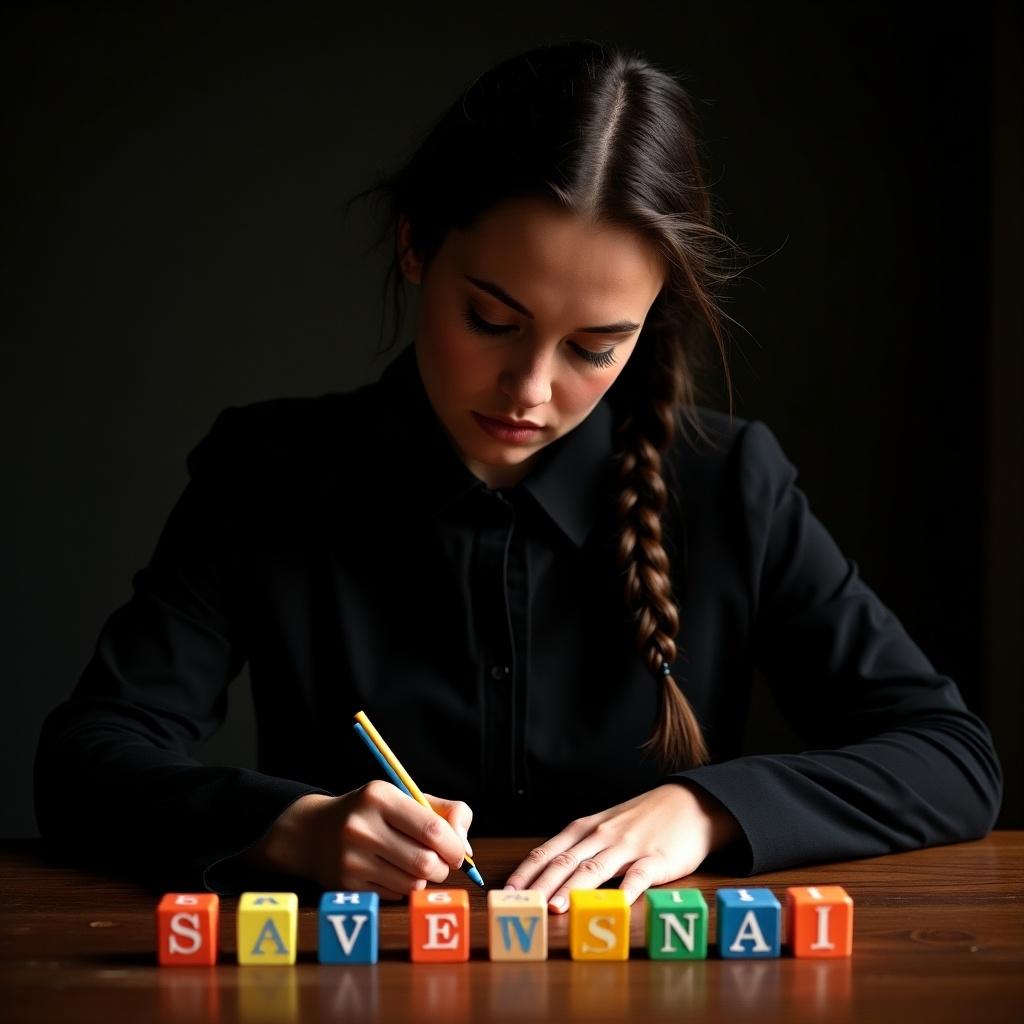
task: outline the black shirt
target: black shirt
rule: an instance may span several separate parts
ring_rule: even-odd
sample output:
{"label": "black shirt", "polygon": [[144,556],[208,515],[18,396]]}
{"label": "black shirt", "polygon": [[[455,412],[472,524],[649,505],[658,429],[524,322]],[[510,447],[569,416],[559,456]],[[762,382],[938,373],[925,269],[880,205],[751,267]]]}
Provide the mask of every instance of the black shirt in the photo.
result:
{"label": "black shirt", "polygon": [[[660,688],[636,651],[614,557],[612,409],[605,398],[580,425],[542,450],[537,466],[515,487],[491,490],[462,464],[429,403],[410,344],[374,383],[348,393],[267,401],[225,409],[188,459],[190,480],[169,517],[149,564],[134,575],[132,598],[109,618],[75,692],[45,722],[36,761],[36,807],[41,833],[88,855],[230,894],[246,885],[245,869],[235,857],[256,842],[288,804],[308,792],[342,794],[380,774],[352,729],[353,713],[363,708],[425,791],[468,802],[476,812],[471,834],[553,835],[576,817],[602,810],[667,781],[653,757],[637,749],[651,734]],[[864,856],[982,836],[993,826],[1001,795],[1001,772],[985,725],[967,710],[952,679],[939,675],[808,508],[793,467],[766,425],[700,409],[712,445],[678,436],[665,461],[673,499],[663,521],[680,621],[674,674],[703,724],[713,763],[672,776],[706,788],[738,818],[744,837],[732,849],[731,869],[743,875],[818,860]],[[227,687],[248,661],[258,731],[258,770],[201,765],[192,752],[224,720]],[[800,754],[739,756],[755,664],[808,749]]]}

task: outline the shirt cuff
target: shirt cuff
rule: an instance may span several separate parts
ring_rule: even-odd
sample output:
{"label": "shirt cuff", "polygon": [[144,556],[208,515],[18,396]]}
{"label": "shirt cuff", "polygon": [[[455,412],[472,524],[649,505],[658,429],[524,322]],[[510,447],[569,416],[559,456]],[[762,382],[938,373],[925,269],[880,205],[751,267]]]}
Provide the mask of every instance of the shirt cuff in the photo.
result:
{"label": "shirt cuff", "polygon": [[264,838],[280,815],[297,800],[309,794],[333,796],[330,792],[316,787],[275,778],[274,785],[262,799],[262,807],[253,814],[251,830],[228,850],[218,854],[202,868],[202,882],[208,890],[222,896],[232,896],[251,889],[265,889],[274,884],[273,880],[286,877],[249,864],[243,860],[244,855]]}

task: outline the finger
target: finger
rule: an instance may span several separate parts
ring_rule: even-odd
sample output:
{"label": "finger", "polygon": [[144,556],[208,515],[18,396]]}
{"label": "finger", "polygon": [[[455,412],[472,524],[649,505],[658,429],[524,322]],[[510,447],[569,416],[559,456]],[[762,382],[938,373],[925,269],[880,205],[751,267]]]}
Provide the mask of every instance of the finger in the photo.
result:
{"label": "finger", "polygon": [[507,879],[506,888],[521,889],[534,888],[534,882],[554,859],[578,843],[582,837],[583,829],[578,822],[574,822],[565,829],[541,845],[531,850],[527,856],[515,869]]}
{"label": "finger", "polygon": [[389,828],[386,836],[378,837],[367,845],[380,858],[413,879],[420,879],[440,884],[446,880],[452,868],[432,849],[414,841],[400,832]]}
{"label": "finger", "polygon": [[632,864],[626,872],[619,887],[625,892],[627,901],[630,905],[644,892],[652,886],[661,884],[667,881],[674,881],[678,875],[669,871],[663,858],[652,856],[639,859]]}
{"label": "finger", "polygon": [[467,852],[472,856],[473,852],[468,839],[468,832],[473,820],[473,812],[469,805],[462,801],[452,800],[424,793],[425,798],[431,803],[432,807],[448,821],[456,832],[463,838]]}
{"label": "finger", "polygon": [[378,820],[349,825],[349,847],[364,852],[367,856],[374,855],[400,872],[410,880],[419,880],[441,883],[447,879],[451,867],[432,849],[415,841],[402,832],[390,826],[386,821]]}
{"label": "finger", "polygon": [[386,859],[368,850],[361,850],[357,852],[350,852],[343,864],[342,884],[347,888],[355,890],[368,887],[382,894],[386,891],[389,895],[400,898],[412,891],[426,887],[426,882],[423,878],[414,876],[400,869]]}
{"label": "finger", "polygon": [[435,852],[450,867],[457,869],[465,858],[465,840],[458,835],[446,819],[395,789],[393,798],[383,801],[381,813],[385,823],[417,843]]}
{"label": "finger", "polygon": [[378,857],[369,869],[375,880],[374,884],[381,890],[386,890],[401,899],[416,891],[426,888],[427,881],[420,877],[413,877],[402,871]]}
{"label": "finger", "polygon": [[567,853],[576,859],[576,867],[570,871],[551,872],[549,877],[542,876],[533,887],[541,887],[548,898],[549,907],[559,913],[565,912],[569,906],[569,892],[574,889],[594,889],[621,873],[627,861],[624,850],[620,847],[599,845],[596,850],[592,844],[575,848]]}
{"label": "finger", "polygon": [[416,884],[406,891],[397,892],[386,887],[378,885],[370,886],[366,886],[376,891],[382,900],[387,900],[398,901],[407,898],[413,890],[424,888],[426,884],[422,879],[417,879]]}

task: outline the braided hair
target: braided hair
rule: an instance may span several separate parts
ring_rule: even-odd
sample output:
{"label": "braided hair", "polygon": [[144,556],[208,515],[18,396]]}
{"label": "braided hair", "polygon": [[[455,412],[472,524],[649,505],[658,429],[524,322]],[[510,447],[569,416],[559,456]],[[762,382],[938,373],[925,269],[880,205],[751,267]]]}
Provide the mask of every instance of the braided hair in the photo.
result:
{"label": "braided hair", "polygon": [[650,672],[660,683],[660,699],[655,731],[644,747],[653,748],[666,768],[702,764],[708,760],[707,748],[694,711],[670,673],[677,654],[676,639],[679,628],[678,610],[672,594],[669,558],[663,543],[663,517],[669,496],[662,470],[662,457],[675,437],[682,379],[677,367],[651,359],[645,369],[648,382],[647,401],[635,404],[619,418],[616,441],[617,458],[616,521],[619,525],[615,555],[623,581],[625,604],[634,633],[635,644]]}
{"label": "braided hair", "polygon": [[[400,216],[409,222],[413,248],[426,266],[453,227],[467,228],[504,198],[544,197],[585,218],[628,227],[655,245],[669,272],[650,310],[633,352],[608,394],[616,419],[615,559],[622,580],[627,629],[660,692],[658,716],[644,748],[653,751],[667,771],[704,763],[710,757],[696,714],[672,675],[680,624],[662,526],[670,494],[663,460],[677,436],[690,428],[713,447],[699,420],[697,379],[713,339],[722,358],[732,411],[731,384],[724,346],[724,313],[716,298],[721,286],[739,274],[735,260],[741,249],[715,225],[692,100],[678,80],[637,52],[620,50],[589,39],[549,43],[509,58],[477,77],[429,129],[402,168],[347,201],[374,194],[387,200],[389,214],[378,242],[393,241]],[[391,260],[383,291],[392,285],[395,342],[406,304],[397,251]]]}

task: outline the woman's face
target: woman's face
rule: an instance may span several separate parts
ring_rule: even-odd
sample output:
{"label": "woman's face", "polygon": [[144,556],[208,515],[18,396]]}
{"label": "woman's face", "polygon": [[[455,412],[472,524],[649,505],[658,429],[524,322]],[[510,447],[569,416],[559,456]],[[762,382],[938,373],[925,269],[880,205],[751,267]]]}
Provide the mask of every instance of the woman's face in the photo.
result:
{"label": "woman's face", "polygon": [[[493,488],[512,486],[525,475],[542,449],[580,424],[618,377],[634,349],[643,322],[664,281],[664,263],[655,248],[632,232],[614,225],[588,223],[543,199],[517,198],[498,204],[470,230],[452,229],[426,270],[411,250],[408,222],[400,221],[398,243],[404,277],[421,287],[414,345],[424,386],[436,412],[467,468]],[[517,430],[493,421],[526,421]]]}

